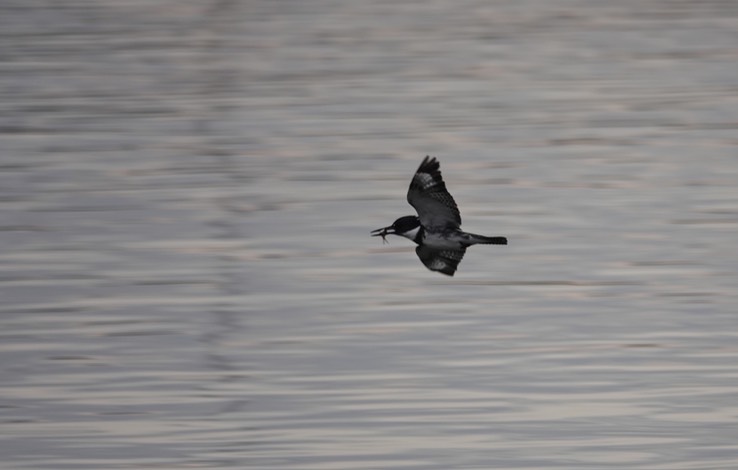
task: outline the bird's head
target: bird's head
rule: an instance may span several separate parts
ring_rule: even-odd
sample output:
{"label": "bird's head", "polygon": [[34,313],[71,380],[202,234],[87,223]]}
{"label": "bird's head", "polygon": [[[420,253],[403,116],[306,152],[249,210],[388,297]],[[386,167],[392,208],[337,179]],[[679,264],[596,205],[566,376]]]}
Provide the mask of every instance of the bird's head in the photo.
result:
{"label": "bird's head", "polygon": [[371,236],[380,236],[383,238],[383,242],[386,242],[386,236],[392,234],[402,236],[414,241],[420,227],[420,222],[418,216],[410,216],[405,216],[398,219],[390,226],[375,230],[371,232]]}

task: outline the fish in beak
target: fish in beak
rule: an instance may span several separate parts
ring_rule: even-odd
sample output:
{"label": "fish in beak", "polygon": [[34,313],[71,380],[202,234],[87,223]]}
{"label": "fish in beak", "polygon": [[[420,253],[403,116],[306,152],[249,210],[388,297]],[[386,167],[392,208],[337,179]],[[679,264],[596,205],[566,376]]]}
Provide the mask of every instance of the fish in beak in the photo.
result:
{"label": "fish in beak", "polygon": [[390,226],[374,230],[371,232],[371,236],[381,236],[383,240],[383,244],[388,243],[386,239],[386,236],[390,234],[396,234],[395,230],[393,226]]}

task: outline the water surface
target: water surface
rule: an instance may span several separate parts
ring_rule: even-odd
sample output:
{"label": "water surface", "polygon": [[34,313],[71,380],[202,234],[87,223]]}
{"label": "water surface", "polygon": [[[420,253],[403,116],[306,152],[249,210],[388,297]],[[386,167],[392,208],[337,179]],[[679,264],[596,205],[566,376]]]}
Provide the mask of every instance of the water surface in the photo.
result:
{"label": "water surface", "polygon": [[[731,2],[591,1],[287,1],[158,1],[4,3],[0,10],[3,44],[0,54],[0,292],[2,467],[11,469],[188,468],[253,469],[713,469],[738,467],[738,296],[738,173],[736,127],[738,120],[738,7]],[[511,245],[471,248],[454,279],[431,273],[419,263],[409,242],[396,238],[384,246],[368,232],[412,211],[403,198],[411,175],[426,153],[437,156],[469,232],[507,236]]]}

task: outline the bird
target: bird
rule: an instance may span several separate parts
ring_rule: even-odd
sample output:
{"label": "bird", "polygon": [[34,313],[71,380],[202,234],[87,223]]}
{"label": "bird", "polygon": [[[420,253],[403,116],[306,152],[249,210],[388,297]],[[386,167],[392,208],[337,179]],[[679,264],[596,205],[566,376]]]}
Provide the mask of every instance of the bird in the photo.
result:
{"label": "bird", "polygon": [[429,270],[450,276],[454,275],[468,247],[477,244],[486,244],[507,245],[507,238],[503,236],[486,236],[465,232],[460,229],[461,223],[460,211],[454,199],[448,191],[440,171],[440,164],[435,157],[426,156],[412,178],[407,195],[407,202],[416,209],[417,215],[409,215],[398,218],[392,225],[371,231],[371,236],[381,236],[385,243],[387,235],[398,235],[417,243],[416,254],[420,260]]}

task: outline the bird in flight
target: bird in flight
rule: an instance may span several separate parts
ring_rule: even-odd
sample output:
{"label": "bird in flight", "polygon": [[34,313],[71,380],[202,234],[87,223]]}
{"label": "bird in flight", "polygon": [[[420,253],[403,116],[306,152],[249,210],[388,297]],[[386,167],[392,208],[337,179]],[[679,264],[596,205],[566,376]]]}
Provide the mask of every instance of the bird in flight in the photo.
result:
{"label": "bird in flight", "polygon": [[465,232],[460,229],[461,219],[459,210],[452,196],[447,190],[441,174],[439,162],[433,157],[426,156],[413,177],[407,195],[407,200],[415,209],[418,215],[410,215],[399,218],[391,225],[371,232],[371,236],[381,236],[386,243],[386,235],[392,234],[408,238],[417,244],[416,253],[423,264],[429,269],[449,276],[453,276],[465,253],[467,247],[477,244],[490,244],[507,245],[507,238],[500,236],[489,237]]}

